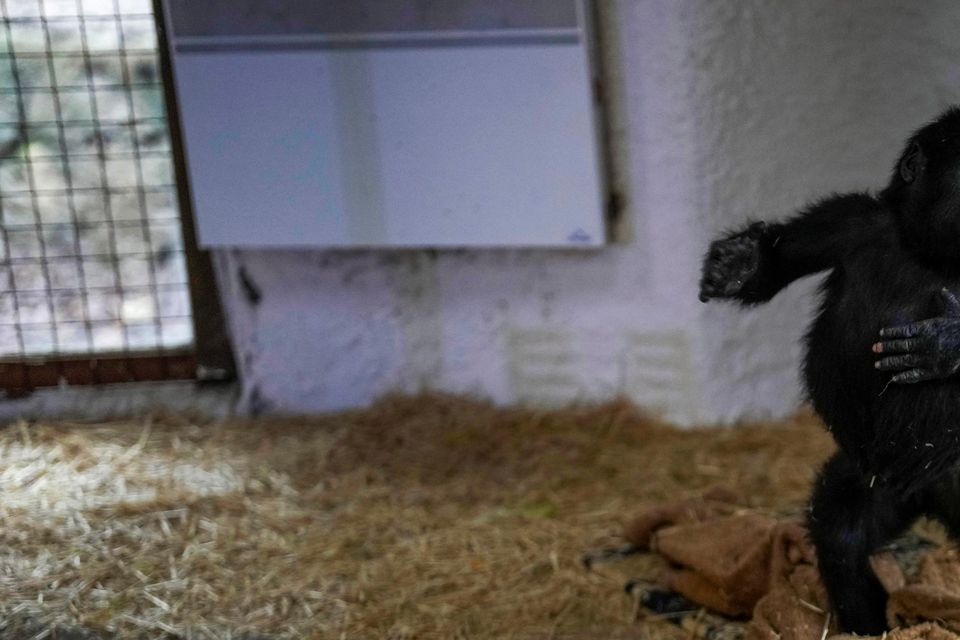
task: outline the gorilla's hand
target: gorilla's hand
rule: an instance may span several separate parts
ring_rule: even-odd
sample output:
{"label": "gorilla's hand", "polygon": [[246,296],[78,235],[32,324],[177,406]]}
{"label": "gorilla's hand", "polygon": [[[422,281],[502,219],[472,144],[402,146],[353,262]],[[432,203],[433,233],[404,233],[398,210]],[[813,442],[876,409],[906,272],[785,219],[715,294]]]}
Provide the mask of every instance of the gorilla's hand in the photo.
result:
{"label": "gorilla's hand", "polygon": [[914,383],[927,380],[937,380],[947,378],[960,370],[960,301],[950,290],[944,289],[939,293],[945,310],[943,316],[899,326],[885,328],[880,331],[881,341],[873,345],[873,352],[886,355],[875,362],[876,368],[885,371],[900,371],[891,378],[894,383]]}
{"label": "gorilla's hand", "polygon": [[760,271],[762,255],[761,239],[766,227],[765,222],[758,222],[750,225],[746,230],[715,241],[711,244],[703,264],[699,298],[703,303],[715,298],[738,298],[745,292],[746,284]]}

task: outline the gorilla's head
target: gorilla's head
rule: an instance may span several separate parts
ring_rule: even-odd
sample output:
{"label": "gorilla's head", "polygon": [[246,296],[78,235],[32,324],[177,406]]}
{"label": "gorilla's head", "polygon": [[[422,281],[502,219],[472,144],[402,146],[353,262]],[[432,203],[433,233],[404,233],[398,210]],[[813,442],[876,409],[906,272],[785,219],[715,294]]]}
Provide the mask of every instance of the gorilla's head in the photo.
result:
{"label": "gorilla's head", "polygon": [[883,198],[894,210],[905,246],[936,266],[960,270],[960,107],[951,107],[935,120],[915,132],[909,140],[895,167],[889,184],[882,194]]}

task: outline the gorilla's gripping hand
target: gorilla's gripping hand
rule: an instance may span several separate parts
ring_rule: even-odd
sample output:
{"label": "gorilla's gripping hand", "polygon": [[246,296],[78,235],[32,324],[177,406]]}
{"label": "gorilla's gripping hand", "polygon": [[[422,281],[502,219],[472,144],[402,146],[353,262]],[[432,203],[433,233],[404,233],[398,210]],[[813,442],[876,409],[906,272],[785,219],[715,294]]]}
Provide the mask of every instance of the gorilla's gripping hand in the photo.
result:
{"label": "gorilla's gripping hand", "polygon": [[711,243],[703,264],[699,298],[703,303],[713,299],[735,299],[745,302],[754,302],[762,279],[765,260],[764,234],[767,225],[763,222],[755,222],[743,231],[732,234]]}
{"label": "gorilla's gripping hand", "polygon": [[944,309],[942,316],[899,326],[883,328],[880,332],[881,341],[873,345],[873,352],[883,355],[875,363],[876,368],[885,371],[899,371],[891,379],[897,383],[914,383],[929,380],[940,380],[951,376],[960,370],[960,301],[950,290],[944,289],[939,293]]}

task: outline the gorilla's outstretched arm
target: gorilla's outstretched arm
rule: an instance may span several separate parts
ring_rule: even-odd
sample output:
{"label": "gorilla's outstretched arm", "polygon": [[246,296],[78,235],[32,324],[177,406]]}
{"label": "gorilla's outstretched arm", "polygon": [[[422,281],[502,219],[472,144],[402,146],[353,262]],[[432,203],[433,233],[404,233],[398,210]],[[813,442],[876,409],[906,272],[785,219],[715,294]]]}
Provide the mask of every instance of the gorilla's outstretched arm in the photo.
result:
{"label": "gorilla's outstretched arm", "polygon": [[878,200],[864,192],[831,196],[808,207],[791,219],[782,223],[757,222],[712,243],[705,258],[700,285],[700,299],[705,302],[715,298],[735,299],[745,304],[757,304],[768,301],[779,291],[798,278],[829,269],[837,265],[844,254],[873,239],[888,224],[892,224],[892,218]]}

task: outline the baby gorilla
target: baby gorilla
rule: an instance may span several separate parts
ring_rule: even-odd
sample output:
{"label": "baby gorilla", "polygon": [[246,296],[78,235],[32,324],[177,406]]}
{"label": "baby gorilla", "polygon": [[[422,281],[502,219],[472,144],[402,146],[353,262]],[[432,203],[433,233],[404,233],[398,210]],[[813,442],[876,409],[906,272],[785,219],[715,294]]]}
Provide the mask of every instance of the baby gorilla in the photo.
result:
{"label": "baby gorilla", "polygon": [[[749,305],[765,302],[792,281],[808,274],[830,270],[823,284],[820,312],[807,334],[803,371],[809,399],[838,443],[838,451],[822,468],[811,496],[808,525],[817,551],[820,570],[841,629],[867,635],[885,630],[886,594],[868,565],[868,556],[925,514],[941,520],[954,538],[960,540],[960,387],[954,375],[960,367],[960,303],[950,291],[960,291],[960,109],[954,107],[911,137],[886,188],[877,195],[854,193],[824,198],[785,223],[754,223],[713,243],[703,265],[700,299],[729,298]],[[868,354],[880,354],[876,363]]]}

